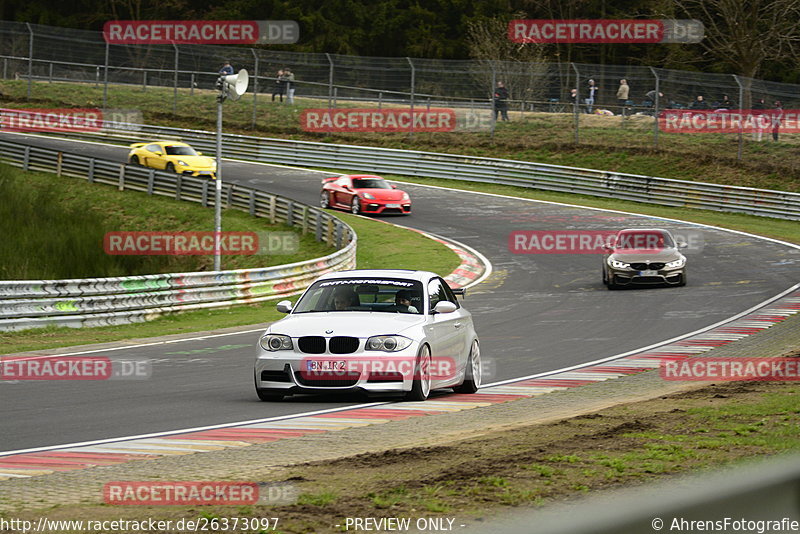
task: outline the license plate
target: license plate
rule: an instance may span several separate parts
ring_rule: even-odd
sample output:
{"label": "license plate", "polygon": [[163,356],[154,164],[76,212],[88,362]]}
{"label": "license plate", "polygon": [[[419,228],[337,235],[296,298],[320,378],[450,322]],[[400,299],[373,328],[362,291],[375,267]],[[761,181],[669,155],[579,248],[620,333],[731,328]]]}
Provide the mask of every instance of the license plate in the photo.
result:
{"label": "license plate", "polygon": [[386,207],[389,208],[400,208],[400,204],[386,204]]}
{"label": "license plate", "polygon": [[307,371],[342,371],[346,370],[346,361],[315,361],[311,360],[307,362]]}
{"label": "license plate", "polygon": [[657,276],[659,271],[655,270],[642,270],[644,271],[639,271],[639,275],[642,276]]}

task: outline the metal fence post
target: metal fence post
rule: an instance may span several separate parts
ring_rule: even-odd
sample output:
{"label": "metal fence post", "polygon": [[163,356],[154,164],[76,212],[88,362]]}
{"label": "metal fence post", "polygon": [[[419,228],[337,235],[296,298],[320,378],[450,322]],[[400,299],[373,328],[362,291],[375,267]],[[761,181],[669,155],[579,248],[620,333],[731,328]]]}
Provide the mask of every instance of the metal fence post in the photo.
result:
{"label": "metal fence post", "polygon": [[380,91],[378,95],[378,110],[381,110],[382,108],[382,91]]}
{"label": "metal fence post", "polygon": [[34,40],[34,33],[31,24],[26,22],[27,27],[29,32],[28,75],[27,94],[27,98],[31,98],[32,90],[32,76],[33,62]]}
{"label": "metal fence post", "polygon": [[178,83],[179,54],[179,50],[177,45],[173,43],[173,45],[175,52],[174,72],[173,87],[173,113],[177,113],[177,105]]}
{"label": "metal fence post", "polygon": [[4,58],[3,61],[3,79],[7,79],[8,77],[7,70],[8,72],[8,58]]}
{"label": "metal fence post", "polygon": [[193,97],[194,92],[194,88],[196,84],[195,81],[195,74],[193,71],[190,76],[190,95],[192,95]]}
{"label": "metal fence post", "polygon": [[411,68],[410,103],[410,107],[411,115],[409,137],[413,136],[414,130],[413,126],[414,122],[414,114],[415,80],[415,67],[410,57],[406,57],[407,61]]}
{"label": "metal fence post", "polygon": [[252,113],[251,128],[255,129],[256,125],[257,115],[257,104],[258,86],[259,64],[259,58],[255,50],[251,48],[251,52],[254,58],[254,65],[253,88],[253,108]]}
{"label": "metal fence post", "polygon": [[[740,161],[742,160],[743,150],[743,134],[742,127],[740,124],[738,135],[738,141],[737,160]],[[732,75],[737,84],[739,88],[739,109],[742,109],[743,104],[744,100],[744,88],[737,75]]]}
{"label": "metal fence post", "polygon": [[103,109],[107,108],[108,100],[108,82],[109,60],[109,43],[106,42],[105,46],[104,79],[103,102]]}
{"label": "metal fence post", "polygon": [[143,70],[143,74],[142,91],[145,92],[147,87],[147,70]]}
{"label": "metal fence post", "polygon": [[660,108],[660,79],[657,73],[653,67],[649,67],[655,79],[654,111],[654,128],[653,132],[654,138],[654,146],[657,150],[659,146],[659,127],[658,116]]}
{"label": "metal fence post", "polygon": [[326,58],[328,59],[329,65],[329,71],[328,94],[328,109],[331,109],[331,104],[334,97],[333,92],[334,68],[334,63],[329,53],[325,53]]}
{"label": "metal fence post", "polygon": [[48,79],[48,83],[50,83],[51,84],[53,80],[53,62],[50,62],[49,64]]}
{"label": "metal fence post", "polygon": [[491,85],[489,93],[490,95],[491,114],[492,118],[490,136],[493,140],[495,131],[497,116],[497,111],[495,107],[496,105],[494,97],[494,89],[496,85],[496,70],[494,66],[494,62],[491,62]]}
{"label": "metal fence post", "polygon": [[580,113],[580,73],[578,67],[574,63],[570,63],[576,75],[575,91],[575,99],[573,108],[574,122],[574,143],[579,144],[580,140],[579,135]]}

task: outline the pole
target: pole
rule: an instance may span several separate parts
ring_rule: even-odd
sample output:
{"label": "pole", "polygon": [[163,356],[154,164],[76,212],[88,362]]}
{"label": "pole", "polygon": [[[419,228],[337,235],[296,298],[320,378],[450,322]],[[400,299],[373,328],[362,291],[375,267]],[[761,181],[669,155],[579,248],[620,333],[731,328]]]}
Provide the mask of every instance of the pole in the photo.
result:
{"label": "pole", "polygon": [[409,57],[405,57],[411,68],[410,105],[411,116],[409,136],[412,137],[413,135],[414,113],[415,74],[415,69],[414,65],[412,61]]}
{"label": "pole", "polygon": [[[742,126],[740,126],[738,134],[738,143],[737,160],[740,161],[742,160],[743,148],[743,137]],[[734,78],[739,88],[739,109],[743,109],[744,95],[744,88],[737,75],[733,75]]]}
{"label": "pole", "polygon": [[491,127],[491,132],[490,136],[493,140],[495,131],[497,115],[496,104],[494,97],[494,92],[496,84],[496,72],[493,61],[491,64],[492,74],[491,79],[490,98],[492,118]]}
{"label": "pole", "polygon": [[653,67],[649,67],[655,79],[654,111],[654,147],[657,149],[659,146],[659,130],[658,115],[660,107],[660,79],[657,73]]}
{"label": "pole", "polygon": [[221,161],[222,139],[222,104],[223,100],[220,95],[218,98],[217,113],[216,148],[216,162],[215,199],[215,235],[214,258],[214,271],[221,271],[221,207],[222,185]]}
{"label": "pole", "polygon": [[577,67],[574,63],[570,63],[576,75],[576,79],[575,88],[576,89],[574,106],[573,110],[574,114],[574,123],[575,143],[579,145],[579,127],[580,119],[579,115],[580,103],[580,75],[579,71]]}
{"label": "pole", "polygon": [[259,58],[255,50],[251,48],[251,52],[254,58],[254,71],[253,104],[252,117],[251,124],[251,128],[255,129],[256,125],[257,115],[257,102],[258,86],[259,64]]}
{"label": "pole", "polygon": [[31,99],[32,89],[32,76],[33,60],[34,38],[34,33],[30,24],[30,23],[25,22],[29,32],[28,75],[27,94],[27,98]]}
{"label": "pole", "polygon": [[109,60],[109,43],[106,43],[105,48],[104,79],[103,102],[103,109],[107,108],[108,98],[108,82]]}
{"label": "pole", "polygon": [[172,42],[175,52],[174,72],[173,89],[173,113],[177,113],[178,79],[179,57],[179,50],[176,44]]}
{"label": "pole", "polygon": [[327,59],[329,63],[329,79],[328,90],[329,88],[328,95],[328,108],[330,111],[332,102],[333,94],[334,67],[334,63],[329,53],[325,53]]}

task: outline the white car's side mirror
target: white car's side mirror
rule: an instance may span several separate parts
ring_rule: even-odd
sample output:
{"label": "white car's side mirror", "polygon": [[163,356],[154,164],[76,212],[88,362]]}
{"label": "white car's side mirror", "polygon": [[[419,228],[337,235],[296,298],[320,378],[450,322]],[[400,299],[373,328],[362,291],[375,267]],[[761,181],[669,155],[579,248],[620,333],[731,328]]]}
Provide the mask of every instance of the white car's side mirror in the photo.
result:
{"label": "white car's side mirror", "polygon": [[283,313],[289,313],[293,310],[293,306],[292,302],[288,300],[284,300],[279,302],[276,307],[277,311]]}
{"label": "white car's side mirror", "polygon": [[456,305],[449,301],[439,301],[435,306],[433,311],[436,313],[450,313],[454,312],[458,309]]}

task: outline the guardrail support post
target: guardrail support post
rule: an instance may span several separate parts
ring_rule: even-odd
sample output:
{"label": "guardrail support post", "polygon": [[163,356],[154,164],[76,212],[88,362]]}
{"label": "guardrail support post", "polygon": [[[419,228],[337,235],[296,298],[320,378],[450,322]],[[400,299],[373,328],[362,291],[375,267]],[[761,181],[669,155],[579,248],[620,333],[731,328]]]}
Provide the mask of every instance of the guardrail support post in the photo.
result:
{"label": "guardrail support post", "polygon": [[57,177],[61,177],[62,173],[63,153],[59,151],[57,154],[56,159],[56,173]]}
{"label": "guardrail support post", "polygon": [[148,172],[148,178],[147,191],[148,195],[153,195],[154,191],[155,171],[154,169],[150,169]]}
{"label": "guardrail support post", "polygon": [[309,210],[307,205],[303,205],[302,220],[302,228],[301,232],[304,236],[308,231],[309,215]]}
{"label": "guardrail support post", "polygon": [[201,205],[204,207],[208,207],[208,182],[204,181],[202,185],[201,201]]}
{"label": "guardrail support post", "polygon": [[125,182],[125,173],[126,165],[124,164],[120,164],[119,169],[118,189],[119,191],[123,191],[124,190]]}
{"label": "guardrail support post", "polygon": [[293,219],[294,211],[294,202],[290,200],[287,203],[287,217],[285,223],[286,225],[291,227],[294,223]]}
{"label": "guardrail support post", "polygon": [[335,238],[336,248],[339,249],[341,248],[342,234],[342,225],[338,220],[335,225]]}
{"label": "guardrail support post", "polygon": [[276,197],[271,195],[269,209],[269,214],[270,222],[275,225],[276,219]]}
{"label": "guardrail support post", "polygon": [[87,173],[87,180],[89,183],[93,183],[94,181],[95,159],[93,158],[91,159],[90,159],[88,168]]}
{"label": "guardrail support post", "polygon": [[181,200],[182,179],[182,175],[178,174],[177,173],[176,177],[175,200]]}
{"label": "guardrail support post", "polygon": [[334,222],[333,218],[329,218],[327,222],[326,242],[330,245],[334,245],[333,238],[334,226]]}
{"label": "guardrail support post", "polygon": [[23,171],[28,171],[29,169],[30,157],[30,146],[26,146],[24,150],[23,162],[23,166],[22,167]]}
{"label": "guardrail support post", "polygon": [[251,189],[250,191],[249,198],[249,213],[252,217],[256,215],[256,201],[255,190]]}

